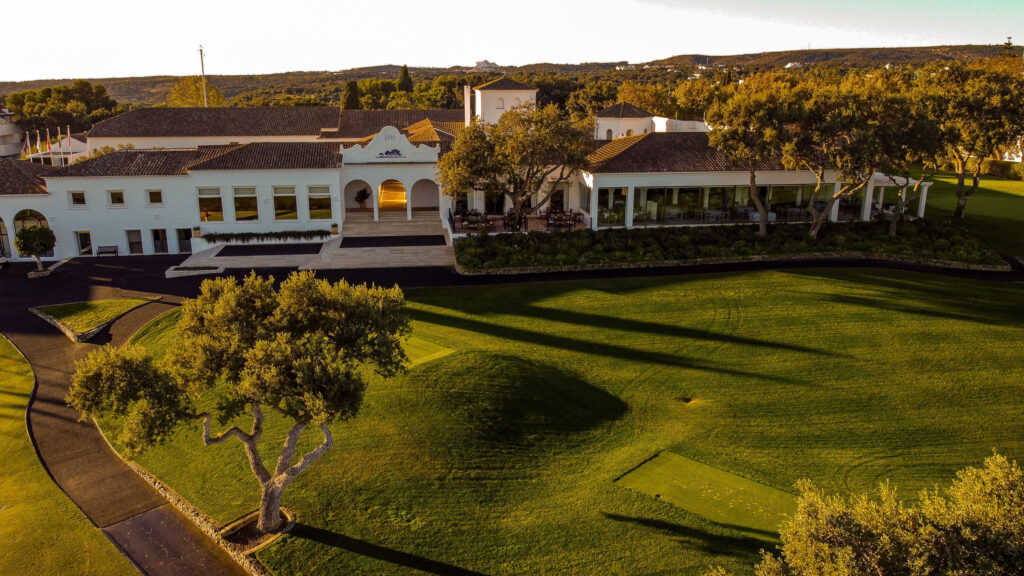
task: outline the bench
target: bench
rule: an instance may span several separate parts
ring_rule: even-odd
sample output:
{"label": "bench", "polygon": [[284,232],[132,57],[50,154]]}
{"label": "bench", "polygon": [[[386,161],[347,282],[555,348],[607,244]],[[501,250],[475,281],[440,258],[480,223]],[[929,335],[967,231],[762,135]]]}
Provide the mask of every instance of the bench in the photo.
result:
{"label": "bench", "polygon": [[96,257],[103,256],[118,256],[119,251],[117,246],[98,246],[96,252]]}

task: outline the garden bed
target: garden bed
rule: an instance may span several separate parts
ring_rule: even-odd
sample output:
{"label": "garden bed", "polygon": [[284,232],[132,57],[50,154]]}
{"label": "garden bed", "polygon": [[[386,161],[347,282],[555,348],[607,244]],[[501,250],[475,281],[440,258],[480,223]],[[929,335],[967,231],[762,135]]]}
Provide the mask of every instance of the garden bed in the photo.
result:
{"label": "garden bed", "polygon": [[484,235],[460,239],[455,244],[457,269],[463,274],[484,274],[632,268],[774,260],[834,258],[874,259],[976,270],[1010,270],[1004,259],[963,230],[949,225],[920,222],[904,223],[897,238],[888,237],[888,223],[854,223],[826,227],[815,241],[807,237],[806,227],[773,226],[766,238],[757,237],[755,226],[686,227],[634,229],[584,230],[575,232]]}
{"label": "garden bed", "polygon": [[120,298],[59,304],[30,308],[30,311],[58,329],[74,342],[86,342],[109,324],[136,308],[149,303],[160,300],[160,296],[153,298]]}

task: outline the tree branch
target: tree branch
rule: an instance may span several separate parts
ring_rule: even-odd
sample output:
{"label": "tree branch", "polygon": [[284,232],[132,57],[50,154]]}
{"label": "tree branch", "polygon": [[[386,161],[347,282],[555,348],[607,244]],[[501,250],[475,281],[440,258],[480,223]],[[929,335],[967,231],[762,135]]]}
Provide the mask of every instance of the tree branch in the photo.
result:
{"label": "tree branch", "polygon": [[236,437],[243,445],[250,463],[250,467],[262,485],[270,480],[270,475],[263,463],[258,451],[258,443],[263,431],[263,415],[259,404],[253,402],[251,406],[253,414],[253,427],[250,435],[235,426],[215,436],[211,436],[210,431],[212,418],[209,412],[200,413],[195,417],[203,419],[203,436],[204,446],[222,443],[232,437]]}
{"label": "tree branch", "polygon": [[303,471],[310,465],[322,457],[327,451],[333,447],[333,437],[328,425],[326,423],[319,425],[324,438],[323,442],[315,449],[308,453],[296,464],[288,468],[283,474],[288,477],[289,482],[296,476]]}
{"label": "tree branch", "polygon": [[305,428],[307,424],[300,422],[296,422],[289,432],[286,438],[283,449],[279,457],[274,474],[276,476],[280,475],[285,472],[291,463],[295,453],[297,442]]}

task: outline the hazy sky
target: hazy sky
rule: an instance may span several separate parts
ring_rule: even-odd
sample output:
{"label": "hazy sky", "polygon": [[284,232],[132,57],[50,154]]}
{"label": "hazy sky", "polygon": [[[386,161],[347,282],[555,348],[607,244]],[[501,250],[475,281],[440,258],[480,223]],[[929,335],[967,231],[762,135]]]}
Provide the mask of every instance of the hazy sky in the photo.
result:
{"label": "hazy sky", "polygon": [[622,61],[640,62],[686,53],[730,54],[807,48],[1002,43],[1008,35],[1024,43],[1024,0],[451,0],[248,0],[176,0],[167,2],[112,0],[98,3],[54,0],[20,4],[26,18],[9,21],[0,37],[0,80],[192,74],[199,72],[197,45],[206,47],[208,74],[235,74],[309,70],[335,70],[379,64],[434,66],[470,65],[484,59],[506,65],[546,62]]}

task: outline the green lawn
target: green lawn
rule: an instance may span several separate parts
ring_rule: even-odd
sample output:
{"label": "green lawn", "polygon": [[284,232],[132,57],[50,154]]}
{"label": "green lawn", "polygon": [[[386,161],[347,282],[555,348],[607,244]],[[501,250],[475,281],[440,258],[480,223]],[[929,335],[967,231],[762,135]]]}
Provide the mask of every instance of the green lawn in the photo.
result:
{"label": "green lawn", "polygon": [[[1024,286],[884,270],[846,269],[587,281],[407,291],[417,340],[454,352],[416,365],[408,375],[389,382],[373,381],[358,418],[335,426],[335,449],[298,479],[284,499],[300,515],[297,528],[259,556],[277,574],[696,574],[716,563],[748,575],[764,542],[728,525],[746,523],[685,492],[666,471],[649,474],[643,490],[628,488],[628,473],[662,452],[680,456],[699,487],[790,492],[798,478],[810,478],[829,491],[864,491],[890,478],[907,497],[983,460],[994,449],[1024,461],[1024,363],[1019,356],[1024,335]],[[257,487],[237,442],[202,448],[197,427],[140,457],[141,464],[223,523],[256,507]],[[137,340],[158,349],[171,340],[173,321],[166,316]],[[265,435],[268,450],[278,450],[285,431],[279,418],[270,418]]]}
{"label": "green lawn", "polygon": [[[1008,180],[993,176],[984,176],[979,187],[979,191],[968,200],[964,225],[984,240],[993,248],[1005,255],[1014,256],[1024,256],[1024,181]],[[930,218],[950,219],[956,204],[955,187],[956,183],[955,174],[944,173],[935,178],[929,192],[926,216]],[[966,184],[970,186],[970,178]]]}
{"label": "green lawn", "polygon": [[133,567],[52,481],[38,460],[27,432],[25,419],[28,402],[34,386],[32,370],[28,363],[7,339],[0,335],[0,463],[0,550],[0,574],[42,574],[125,575],[137,573]]}
{"label": "green lawn", "polygon": [[116,298],[43,306],[36,309],[60,321],[78,333],[84,333],[103,326],[129,311],[152,301],[152,299],[128,298]]}

